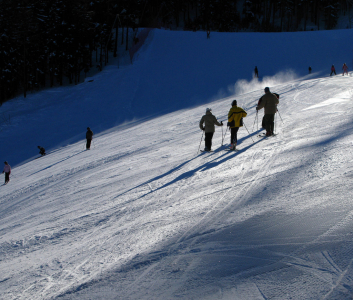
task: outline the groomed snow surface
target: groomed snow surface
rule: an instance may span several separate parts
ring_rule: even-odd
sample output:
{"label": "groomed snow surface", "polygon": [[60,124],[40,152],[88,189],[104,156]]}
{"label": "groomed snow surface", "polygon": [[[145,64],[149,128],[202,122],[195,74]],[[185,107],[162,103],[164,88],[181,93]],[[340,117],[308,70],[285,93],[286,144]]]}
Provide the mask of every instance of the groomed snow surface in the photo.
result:
{"label": "groomed snow surface", "polygon": [[[351,51],[345,43],[352,38],[352,30],[272,34],[211,33],[211,39],[206,39],[206,33],[178,32],[154,30],[132,65],[118,67],[113,65],[78,86],[52,89],[9,101],[0,108],[5,120],[0,127],[0,156],[12,166],[12,176],[8,185],[0,187],[0,299],[145,299],[352,299],[353,295],[353,138],[353,76],[342,76],[341,67],[345,61],[350,67]],[[230,133],[218,126],[213,139],[213,153],[199,153],[198,146],[204,147],[199,121],[208,106],[219,120],[225,122],[233,98],[248,112],[244,127],[239,130],[238,152],[223,151],[229,146]],[[263,111],[256,116],[255,106],[266,85],[280,95],[276,125],[277,137],[258,138]],[[89,125],[95,134],[90,151],[85,150],[85,130]],[[37,159],[38,145],[44,146],[49,154]],[[260,79],[250,78],[255,65],[259,67]],[[337,76],[329,77],[331,64],[336,66]],[[306,75],[309,64],[314,74]]]}

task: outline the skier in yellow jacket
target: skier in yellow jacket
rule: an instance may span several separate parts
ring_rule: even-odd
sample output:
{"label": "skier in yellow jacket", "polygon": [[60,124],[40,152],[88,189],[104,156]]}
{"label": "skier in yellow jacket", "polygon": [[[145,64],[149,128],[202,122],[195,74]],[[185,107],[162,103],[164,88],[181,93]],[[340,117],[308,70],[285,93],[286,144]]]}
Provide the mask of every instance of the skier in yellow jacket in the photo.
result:
{"label": "skier in yellow jacket", "polygon": [[232,104],[232,108],[229,110],[228,117],[228,122],[227,126],[230,128],[231,134],[231,143],[230,150],[234,150],[236,149],[237,141],[237,133],[239,129],[239,127],[243,127],[243,122],[242,118],[246,117],[247,115],[246,111],[242,109],[243,108],[237,106],[237,100],[233,100],[231,106]]}

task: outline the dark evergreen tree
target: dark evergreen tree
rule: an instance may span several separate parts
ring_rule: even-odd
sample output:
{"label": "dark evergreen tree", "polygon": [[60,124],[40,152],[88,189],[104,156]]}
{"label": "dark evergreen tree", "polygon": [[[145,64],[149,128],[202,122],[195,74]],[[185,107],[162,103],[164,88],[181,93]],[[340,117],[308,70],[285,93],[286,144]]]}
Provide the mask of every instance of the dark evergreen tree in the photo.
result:
{"label": "dark evergreen tree", "polygon": [[325,27],[327,29],[333,29],[337,25],[338,17],[338,13],[340,5],[338,1],[332,1],[326,0],[322,2],[323,7]]}

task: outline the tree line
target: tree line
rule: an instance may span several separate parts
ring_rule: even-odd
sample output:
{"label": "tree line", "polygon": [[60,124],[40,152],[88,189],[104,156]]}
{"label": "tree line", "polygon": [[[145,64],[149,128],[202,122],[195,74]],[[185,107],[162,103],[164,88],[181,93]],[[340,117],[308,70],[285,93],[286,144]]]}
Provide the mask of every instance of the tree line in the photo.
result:
{"label": "tree line", "polygon": [[[308,22],[316,24],[319,29],[331,29],[336,26],[339,15],[349,14],[352,5],[350,0],[237,0],[172,0],[168,1],[152,0],[0,0],[0,104],[22,92],[26,96],[27,92],[49,86],[62,85],[65,78],[71,83],[79,83],[83,73],[87,73],[93,66],[94,53],[99,66],[108,59],[110,53],[116,56],[118,46],[128,40],[129,28],[146,27],[166,27],[189,30],[232,31],[288,31],[305,30]],[[129,45],[125,42],[127,51]],[[323,22],[324,28],[319,27]]]}

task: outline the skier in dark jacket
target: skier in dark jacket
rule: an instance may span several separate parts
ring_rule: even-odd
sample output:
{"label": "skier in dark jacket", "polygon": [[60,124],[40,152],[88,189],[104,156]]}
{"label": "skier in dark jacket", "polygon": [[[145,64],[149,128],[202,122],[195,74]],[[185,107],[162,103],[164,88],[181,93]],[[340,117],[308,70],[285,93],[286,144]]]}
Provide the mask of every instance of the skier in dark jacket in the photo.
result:
{"label": "skier in dark jacket", "polygon": [[256,107],[257,111],[263,108],[264,108],[265,112],[264,120],[265,122],[266,132],[266,136],[270,136],[273,135],[274,125],[274,116],[277,111],[277,106],[279,102],[278,98],[273,94],[271,93],[269,88],[267,87],[263,90],[265,91],[265,95],[263,95],[261,103]]}
{"label": "skier in dark jacket", "polygon": [[93,131],[89,128],[91,127],[87,127],[86,138],[87,141],[86,145],[86,149],[89,150],[90,150],[91,142],[93,138]]}
{"label": "skier in dark jacket", "polygon": [[[266,129],[265,118],[265,113],[262,120],[262,128],[265,129]],[[262,100],[264,96],[263,96],[259,99],[258,103],[258,107],[262,101]],[[271,93],[277,97],[278,100],[279,98],[279,94],[275,93]]]}
{"label": "skier in dark jacket", "polygon": [[205,131],[205,146],[204,151],[211,151],[213,134],[214,134],[215,130],[215,125],[219,126],[223,126],[223,122],[218,122],[216,118],[211,112],[212,110],[209,108],[206,109],[206,114],[202,117],[199,123],[199,126],[201,130]]}
{"label": "skier in dark jacket", "polygon": [[41,151],[39,152],[42,156],[46,155],[45,150],[43,147],[39,146],[38,145],[38,149]]}
{"label": "skier in dark jacket", "polygon": [[5,173],[5,184],[6,184],[10,181],[11,167],[6,160],[4,163],[5,165],[2,173]]}
{"label": "skier in dark jacket", "polygon": [[258,69],[256,65],[254,71],[255,74],[255,77],[258,78],[259,77],[258,73]]}
{"label": "skier in dark jacket", "polygon": [[336,73],[334,65],[331,66],[331,71],[330,76],[332,76],[333,72],[336,76]]}

